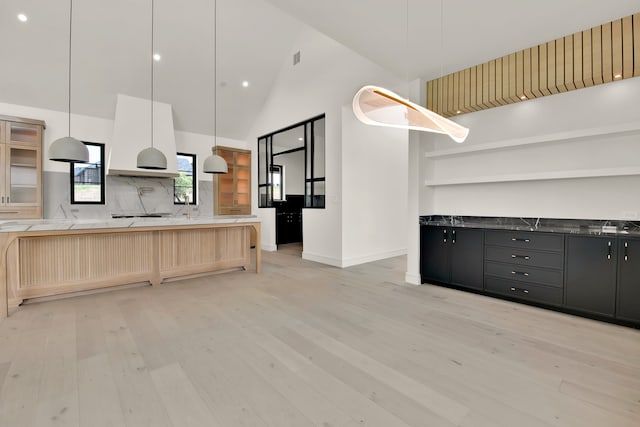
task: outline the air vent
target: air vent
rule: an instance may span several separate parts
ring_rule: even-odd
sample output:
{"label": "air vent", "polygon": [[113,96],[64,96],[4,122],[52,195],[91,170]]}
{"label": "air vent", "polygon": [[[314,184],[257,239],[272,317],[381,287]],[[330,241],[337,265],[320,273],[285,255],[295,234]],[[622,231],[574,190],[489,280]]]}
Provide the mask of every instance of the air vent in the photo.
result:
{"label": "air vent", "polygon": [[298,64],[300,61],[300,50],[293,55],[293,64],[294,66]]}

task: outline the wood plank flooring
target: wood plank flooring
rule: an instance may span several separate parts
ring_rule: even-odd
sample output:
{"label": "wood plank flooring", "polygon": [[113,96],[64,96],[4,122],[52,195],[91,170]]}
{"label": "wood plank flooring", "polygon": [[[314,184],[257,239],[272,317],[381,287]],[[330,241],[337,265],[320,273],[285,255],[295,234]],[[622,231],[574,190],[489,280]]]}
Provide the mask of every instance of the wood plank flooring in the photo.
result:
{"label": "wood plank flooring", "polygon": [[405,258],[400,257],[341,270],[300,259],[293,250],[263,254],[263,273],[235,272],[178,281],[155,287],[141,287],[25,305],[0,324],[0,426],[76,426],[353,427],[462,426],[466,427],[589,426],[640,426],[640,331],[434,286],[404,285]]}

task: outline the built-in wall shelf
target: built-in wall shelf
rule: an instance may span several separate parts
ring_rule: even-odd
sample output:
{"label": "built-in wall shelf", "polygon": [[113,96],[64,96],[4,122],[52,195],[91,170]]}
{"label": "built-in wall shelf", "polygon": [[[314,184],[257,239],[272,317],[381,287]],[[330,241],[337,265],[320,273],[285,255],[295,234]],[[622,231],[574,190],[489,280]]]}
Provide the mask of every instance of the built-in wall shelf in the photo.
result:
{"label": "built-in wall shelf", "polygon": [[554,171],[520,174],[511,174],[473,177],[451,178],[430,180],[426,180],[424,184],[431,187],[442,186],[462,185],[496,183],[518,182],[527,181],[535,181],[590,178],[607,177],[632,176],[640,175],[640,167],[625,167],[623,168],[586,169],[578,170]]}
{"label": "built-in wall shelf", "polygon": [[508,149],[520,146],[553,142],[566,142],[577,139],[590,137],[607,136],[629,133],[640,132],[640,122],[633,122],[612,126],[607,126],[596,128],[582,129],[523,138],[510,139],[474,145],[465,145],[450,149],[444,150],[439,150],[425,153],[425,158],[437,158],[462,155],[479,152]]}

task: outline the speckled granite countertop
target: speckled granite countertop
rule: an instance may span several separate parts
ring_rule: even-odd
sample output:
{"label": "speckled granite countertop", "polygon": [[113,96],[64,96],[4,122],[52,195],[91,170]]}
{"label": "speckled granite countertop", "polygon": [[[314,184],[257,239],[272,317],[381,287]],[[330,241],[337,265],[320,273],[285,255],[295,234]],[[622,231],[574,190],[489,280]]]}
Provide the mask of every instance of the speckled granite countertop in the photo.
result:
{"label": "speckled granite countertop", "polygon": [[561,233],[591,235],[629,235],[640,236],[640,221],[606,220],[564,219],[540,218],[489,217],[431,215],[433,216],[420,216],[420,225],[443,226],[452,226],[466,228],[496,229],[505,230]]}

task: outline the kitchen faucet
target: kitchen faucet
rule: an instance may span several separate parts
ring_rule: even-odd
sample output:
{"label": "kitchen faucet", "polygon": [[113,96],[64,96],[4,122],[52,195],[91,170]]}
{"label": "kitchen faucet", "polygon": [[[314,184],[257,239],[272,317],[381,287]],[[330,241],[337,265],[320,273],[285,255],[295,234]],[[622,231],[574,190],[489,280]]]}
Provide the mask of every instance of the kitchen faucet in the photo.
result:
{"label": "kitchen faucet", "polygon": [[186,213],[183,213],[183,215],[186,215],[187,219],[191,219],[191,215],[189,199],[189,195],[185,195],[185,203]]}

